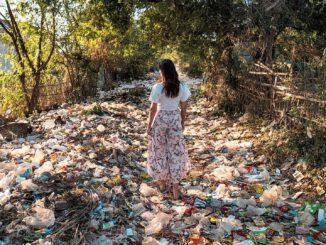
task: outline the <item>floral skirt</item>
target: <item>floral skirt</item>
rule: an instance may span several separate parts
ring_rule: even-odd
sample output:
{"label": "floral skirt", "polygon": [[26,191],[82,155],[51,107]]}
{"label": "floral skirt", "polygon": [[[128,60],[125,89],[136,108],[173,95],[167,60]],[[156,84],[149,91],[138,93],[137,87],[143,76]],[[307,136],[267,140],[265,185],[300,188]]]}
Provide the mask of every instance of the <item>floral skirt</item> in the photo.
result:
{"label": "floral skirt", "polygon": [[191,167],[188,156],[182,131],[180,109],[171,111],[165,110],[159,110],[155,117],[152,125],[151,136],[149,137],[147,169],[149,175],[158,180],[165,180],[176,184],[184,178]]}

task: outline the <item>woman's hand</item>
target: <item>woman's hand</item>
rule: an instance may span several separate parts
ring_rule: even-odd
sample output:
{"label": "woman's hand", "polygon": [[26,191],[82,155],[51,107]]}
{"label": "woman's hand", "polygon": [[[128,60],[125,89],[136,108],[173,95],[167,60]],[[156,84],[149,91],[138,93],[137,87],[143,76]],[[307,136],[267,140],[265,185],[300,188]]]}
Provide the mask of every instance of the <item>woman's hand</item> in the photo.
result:
{"label": "woman's hand", "polygon": [[181,119],[182,131],[184,131],[185,127],[186,114],[187,106],[187,102],[180,102],[181,115]]}
{"label": "woman's hand", "polygon": [[147,127],[147,136],[150,137],[151,137],[151,133],[152,129],[151,127]]}
{"label": "woman's hand", "polygon": [[153,121],[157,111],[157,103],[154,103],[154,101],[151,105],[150,109],[150,113],[149,120],[147,127],[147,136],[150,137],[151,137],[152,133],[151,134]]}

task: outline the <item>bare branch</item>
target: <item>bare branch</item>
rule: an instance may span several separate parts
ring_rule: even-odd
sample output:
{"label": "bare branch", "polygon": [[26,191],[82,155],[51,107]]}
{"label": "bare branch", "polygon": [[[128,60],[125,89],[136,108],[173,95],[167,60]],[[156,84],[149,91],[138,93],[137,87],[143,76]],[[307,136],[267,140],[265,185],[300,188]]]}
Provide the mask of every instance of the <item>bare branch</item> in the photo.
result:
{"label": "bare branch", "polygon": [[37,65],[37,69],[39,69],[41,65],[42,53],[42,46],[43,36],[44,20],[45,15],[44,10],[45,9],[41,6],[40,5],[41,11],[41,16],[40,31],[40,35],[38,44],[38,48]]}
{"label": "bare branch", "polygon": [[22,36],[18,25],[11,9],[11,7],[8,0],[6,0],[6,2],[8,13],[12,23],[14,32],[16,32],[16,35],[18,40],[21,47],[22,52],[28,63],[30,68],[31,68],[34,74],[36,71],[33,63],[30,58],[28,54],[28,52],[26,48],[24,40]]}
{"label": "bare branch", "polygon": [[45,69],[49,62],[54,52],[56,44],[56,25],[55,14],[55,10],[53,10],[52,13],[52,23],[53,27],[51,28],[53,28],[52,45],[51,50],[46,60],[42,64],[42,65],[39,69],[40,72],[41,70]]}
{"label": "bare branch", "polygon": [[6,26],[4,22],[1,20],[0,21],[0,25],[4,30],[10,37],[13,37],[14,34],[10,31],[9,30]]}
{"label": "bare branch", "polygon": [[[7,18],[4,14],[0,12],[0,15],[9,27],[12,28],[12,27],[9,20]],[[1,19],[0,21],[2,21]]]}
{"label": "bare branch", "polygon": [[[4,21],[2,20],[0,20],[0,25],[4,30],[11,38],[11,40],[18,58],[18,61],[22,69],[24,69],[25,66],[23,62],[19,47],[18,48],[17,37],[15,31],[11,22],[1,13],[0,14],[3,17]],[[9,26],[11,30],[9,30],[7,26]]]}
{"label": "bare branch", "polygon": [[1,26],[4,30],[9,36],[11,36],[14,34],[8,29],[12,29],[12,26],[10,22],[3,13],[0,12],[0,16],[2,17],[2,21],[0,18],[0,24]]}

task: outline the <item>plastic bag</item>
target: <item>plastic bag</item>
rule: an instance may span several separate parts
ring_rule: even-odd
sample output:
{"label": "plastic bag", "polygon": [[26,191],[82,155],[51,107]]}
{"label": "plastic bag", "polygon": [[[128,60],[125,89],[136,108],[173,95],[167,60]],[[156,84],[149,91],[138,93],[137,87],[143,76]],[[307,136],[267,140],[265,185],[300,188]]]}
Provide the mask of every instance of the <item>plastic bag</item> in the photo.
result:
{"label": "plastic bag", "polygon": [[112,240],[104,235],[101,235],[97,240],[92,243],[95,245],[104,245],[102,244],[109,245],[113,245],[114,243]]}
{"label": "plastic bag", "polygon": [[267,190],[265,190],[260,198],[260,201],[265,204],[270,205],[275,205],[278,200],[282,195],[282,188],[280,186],[276,186],[274,185],[271,189]]}
{"label": "plastic bag", "polygon": [[142,242],[142,245],[160,245],[160,242],[158,241],[154,238],[150,237],[146,237]]}
{"label": "plastic bag", "polygon": [[49,209],[44,208],[39,206],[36,206],[33,210],[35,212],[33,215],[25,217],[23,220],[27,225],[37,228],[45,228],[54,225],[55,221],[55,216],[53,211]]}
{"label": "plastic bag", "polygon": [[147,219],[145,220],[149,221],[148,225],[145,228],[145,233],[146,235],[150,235],[155,234],[160,232],[165,225],[167,225],[172,218],[172,216],[164,213],[162,212],[156,213],[158,214],[144,215],[149,212],[147,212],[142,215],[142,218]]}
{"label": "plastic bag", "polygon": [[0,170],[9,171],[13,170],[16,166],[14,161],[10,161],[12,162],[0,162]]}
{"label": "plastic bag", "polygon": [[186,226],[182,221],[178,221],[174,223],[171,227],[172,232],[175,234],[182,234]]}
{"label": "plastic bag", "polygon": [[266,211],[266,209],[264,208],[260,208],[249,205],[247,208],[247,213],[248,217],[259,216],[263,215]]}
{"label": "plastic bag", "polygon": [[313,215],[312,215],[307,211],[304,212],[300,214],[299,215],[299,222],[303,224],[305,227],[309,227],[314,223],[315,219]]}
{"label": "plastic bag", "polygon": [[11,197],[10,191],[8,188],[6,191],[2,192],[0,192],[0,206],[4,205],[6,203],[10,200],[10,195]]}
{"label": "plastic bag", "polygon": [[220,199],[225,197],[228,196],[228,191],[225,184],[221,184],[216,188],[215,193],[217,198]]}
{"label": "plastic bag", "polygon": [[222,220],[220,224],[220,226],[226,233],[231,234],[231,231],[240,229],[242,228],[242,224],[240,220],[234,218],[236,217],[231,215],[230,216],[222,218]]}
{"label": "plastic bag", "polygon": [[38,149],[37,149],[35,153],[33,159],[32,157],[32,162],[35,163],[40,164],[43,160],[45,156],[45,155],[42,150]]}
{"label": "plastic bag", "polygon": [[181,219],[187,209],[187,207],[183,206],[175,206],[171,208],[174,209],[177,214],[174,218],[176,220]]}
{"label": "plastic bag", "polygon": [[51,149],[58,151],[67,151],[67,147],[60,145],[53,145],[52,147],[51,145]]}
{"label": "plastic bag", "polygon": [[18,149],[14,149],[11,153],[12,156],[15,157],[21,157],[26,155],[29,154],[31,149],[30,146],[23,146],[22,148]]}
{"label": "plastic bag", "polygon": [[305,201],[304,204],[305,202],[306,208],[305,206],[305,211],[309,211],[309,213],[314,214],[317,212],[320,207],[320,203],[318,202]]}
{"label": "plastic bag", "polygon": [[133,215],[133,217],[139,216],[140,215],[146,211],[146,209],[143,203],[137,203],[139,204],[134,204],[131,209],[132,209]]}
{"label": "plastic bag", "polygon": [[239,175],[239,172],[237,171],[235,172],[236,169],[233,167],[228,166],[224,165],[222,165],[215,169],[214,169],[210,175],[211,176],[215,178],[217,180],[232,180],[234,177]]}
{"label": "plastic bag", "polygon": [[35,173],[35,176],[40,176],[43,175],[41,174],[45,172],[49,172],[53,171],[53,166],[51,162],[49,161],[48,161],[44,163],[40,168],[36,169],[34,173]]}
{"label": "plastic bag", "polygon": [[282,225],[281,224],[276,222],[271,222],[273,223],[270,223],[268,227],[273,230],[278,232],[282,232]]}
{"label": "plastic bag", "polygon": [[22,164],[17,166],[16,171],[15,169],[15,173],[17,176],[21,175],[19,176],[24,177],[26,178],[30,176],[28,175],[30,175],[32,171],[31,164],[29,163],[24,163]]}
{"label": "plastic bag", "polygon": [[0,189],[5,190],[12,184],[15,178],[15,171],[10,171],[9,173],[0,180]]}
{"label": "plastic bag", "polygon": [[236,203],[235,204],[240,208],[245,208],[249,205],[254,206],[256,206],[256,199],[255,201],[254,197],[252,197],[249,199],[244,199],[240,197],[239,196],[236,200]]}
{"label": "plastic bag", "polygon": [[140,186],[140,193],[145,196],[147,197],[150,196],[154,196],[159,194],[157,190],[149,186],[146,183],[142,183]]}
{"label": "plastic bag", "polygon": [[270,180],[270,176],[269,173],[265,167],[262,172],[261,171],[259,175],[261,179],[268,182]]}
{"label": "plastic bag", "polygon": [[47,119],[42,125],[45,130],[52,129],[55,127],[55,120],[53,119]]}
{"label": "plastic bag", "polygon": [[245,164],[241,163],[238,167],[237,169],[239,173],[243,174],[247,174],[249,172]]}
{"label": "plastic bag", "polygon": [[21,185],[23,190],[32,191],[36,191],[38,190],[38,186],[32,182],[32,179],[27,179],[29,180],[25,180],[20,183]]}
{"label": "plastic bag", "polygon": [[100,132],[104,132],[106,129],[104,125],[101,124],[97,126],[97,130]]}
{"label": "plastic bag", "polygon": [[238,140],[234,140],[232,141],[228,141],[224,143],[224,147],[228,150],[227,151],[233,152],[231,151],[235,151],[241,147],[241,146]]}

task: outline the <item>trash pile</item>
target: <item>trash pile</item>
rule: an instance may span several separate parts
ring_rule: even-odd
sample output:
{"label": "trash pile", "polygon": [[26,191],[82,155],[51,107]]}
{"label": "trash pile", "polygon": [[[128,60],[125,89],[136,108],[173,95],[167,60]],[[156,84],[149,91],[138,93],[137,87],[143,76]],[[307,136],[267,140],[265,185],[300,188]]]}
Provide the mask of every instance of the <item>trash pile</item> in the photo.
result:
{"label": "trash pile", "polygon": [[[162,194],[155,183],[146,172],[146,159],[147,141],[145,134],[149,103],[147,99],[150,87],[155,81],[155,75],[146,80],[121,85],[116,90],[108,92],[100,91],[96,102],[87,104],[62,105],[60,109],[44,112],[28,120],[34,132],[23,138],[17,138],[10,142],[2,141],[0,149],[0,244],[144,244],[148,245],[161,244],[326,244],[326,202],[316,202],[326,196],[323,186],[319,187],[316,200],[304,201],[304,190],[294,193],[288,184],[292,182],[299,182],[306,176],[297,169],[274,169],[269,166],[265,156],[255,154],[252,149],[253,144],[250,140],[250,132],[239,130],[237,123],[230,125],[226,118],[205,117],[211,108],[206,108],[204,99],[195,98],[195,90],[200,81],[183,78],[193,89],[193,97],[189,104],[189,114],[185,135],[193,167],[188,176],[181,184],[183,196],[181,200],[173,200],[172,193]],[[284,178],[284,172],[293,171],[291,180]]]}

